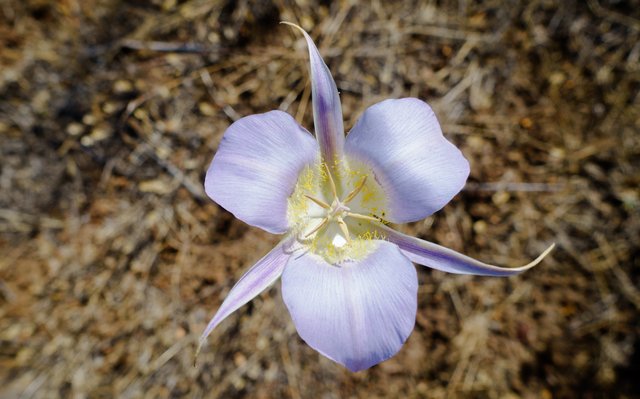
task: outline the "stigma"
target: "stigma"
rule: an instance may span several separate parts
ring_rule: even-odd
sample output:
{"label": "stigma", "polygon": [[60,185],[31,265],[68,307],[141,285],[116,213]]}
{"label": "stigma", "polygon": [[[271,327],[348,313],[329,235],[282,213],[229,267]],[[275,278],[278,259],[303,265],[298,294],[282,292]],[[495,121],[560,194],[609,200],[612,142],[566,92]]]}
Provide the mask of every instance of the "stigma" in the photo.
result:
{"label": "stigma", "polygon": [[347,261],[359,259],[367,255],[374,246],[372,240],[382,238],[376,227],[383,222],[385,203],[384,192],[376,181],[372,171],[365,165],[343,160],[330,165],[322,161],[306,168],[301,172],[288,204],[288,217],[297,240],[311,252],[324,258],[328,263],[338,266]]}

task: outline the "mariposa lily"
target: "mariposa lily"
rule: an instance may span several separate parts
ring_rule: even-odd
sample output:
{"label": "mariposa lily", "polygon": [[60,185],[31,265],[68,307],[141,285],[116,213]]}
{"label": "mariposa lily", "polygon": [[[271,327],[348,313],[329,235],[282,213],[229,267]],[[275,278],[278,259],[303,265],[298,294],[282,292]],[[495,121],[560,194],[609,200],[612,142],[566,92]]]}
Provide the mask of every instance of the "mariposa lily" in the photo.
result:
{"label": "mariposa lily", "polygon": [[340,99],[334,80],[309,35],[296,25],[290,24],[301,31],[309,48],[315,138],[287,113],[278,111],[244,117],[231,125],[225,133],[206,175],[205,192],[218,204],[246,223],[284,236],[278,245],[246,272],[231,290],[201,336],[199,349],[213,329],[229,315],[282,277],[282,296],[300,336],[315,350],[353,371],[365,369],[391,357],[401,348],[413,329],[417,306],[418,276],[412,262],[446,272],[490,276],[508,276],[520,273],[538,264],[552,249],[552,245],[530,264],[516,268],[505,268],[487,264],[436,244],[400,233],[388,226],[389,222],[403,223],[421,220],[442,208],[462,189],[469,174],[469,164],[460,151],[444,137],[433,110],[423,101],[413,98],[385,100],[368,108],[345,138]]}

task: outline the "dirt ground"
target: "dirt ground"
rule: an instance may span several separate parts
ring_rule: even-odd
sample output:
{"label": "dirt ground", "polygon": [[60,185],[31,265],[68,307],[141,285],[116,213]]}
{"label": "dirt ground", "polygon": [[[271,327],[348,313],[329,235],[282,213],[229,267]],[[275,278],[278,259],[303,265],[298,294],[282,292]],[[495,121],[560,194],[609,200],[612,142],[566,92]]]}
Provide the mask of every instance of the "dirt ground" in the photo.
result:
{"label": "dirt ground", "polygon": [[[346,1],[278,0],[261,2],[214,0],[0,0],[0,397],[5,398],[530,398],[640,398],[640,21],[640,2],[615,0],[559,1]],[[367,106],[387,98],[416,96],[432,104],[448,138],[459,146],[472,165],[467,187],[438,214],[400,229],[489,262],[513,266],[528,262],[553,241],[559,246],[540,266],[520,276],[508,279],[456,276],[419,267],[420,285],[416,328],[397,356],[364,372],[352,373],[317,354],[299,338],[282,302],[279,283],[229,318],[213,333],[194,368],[193,357],[198,336],[238,277],[277,242],[278,238],[244,224],[206,198],[201,182],[226,126],[242,116],[280,108],[312,129],[307,53],[302,37],[279,20],[298,22],[313,35],[340,88],[347,130]]]}

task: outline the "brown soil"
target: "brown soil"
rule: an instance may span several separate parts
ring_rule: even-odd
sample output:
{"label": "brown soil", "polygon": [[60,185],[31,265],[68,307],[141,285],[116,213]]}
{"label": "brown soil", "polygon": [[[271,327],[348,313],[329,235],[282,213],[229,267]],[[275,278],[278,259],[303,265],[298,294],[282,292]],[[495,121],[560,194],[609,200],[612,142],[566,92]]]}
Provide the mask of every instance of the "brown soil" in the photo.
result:
{"label": "brown soil", "polygon": [[[502,398],[640,397],[640,239],[640,1],[514,1],[365,2],[165,0],[2,0],[0,8],[0,398],[205,397],[216,398],[428,398],[457,397]],[[278,284],[225,321],[212,335],[195,369],[192,364],[197,338],[237,278],[279,240],[241,222],[209,200],[202,189],[203,175],[227,126],[238,117],[278,108],[288,111],[308,127],[312,126],[306,52],[302,38],[279,20],[298,22],[313,35],[340,88],[347,129],[367,106],[389,97],[415,96],[432,103],[447,136],[460,147],[473,166],[467,188],[437,215],[401,229],[487,261],[511,266],[529,261],[553,241],[559,247],[542,265],[518,277],[506,279],[457,276],[419,268],[419,307],[415,331],[397,356],[365,372],[353,374],[317,354],[299,339],[283,304]]]}

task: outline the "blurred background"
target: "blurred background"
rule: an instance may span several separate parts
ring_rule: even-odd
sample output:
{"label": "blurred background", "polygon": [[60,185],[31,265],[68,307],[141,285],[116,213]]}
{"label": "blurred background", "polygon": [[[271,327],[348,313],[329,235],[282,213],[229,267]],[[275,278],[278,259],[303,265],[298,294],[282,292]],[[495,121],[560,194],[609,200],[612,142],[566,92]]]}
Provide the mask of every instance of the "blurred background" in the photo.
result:
{"label": "blurred background", "polygon": [[[257,1],[195,0],[0,0],[0,398],[520,398],[640,398],[640,211],[640,2],[612,0],[562,1],[334,1],[290,0]],[[419,267],[420,291],[416,328],[397,356],[364,372],[352,373],[317,354],[299,338],[281,299],[279,283],[231,316],[213,333],[194,368],[193,359],[197,338],[239,276],[280,239],[246,225],[206,198],[202,185],[204,174],[226,127],[242,116],[277,109],[287,111],[312,131],[307,53],[303,38],[280,20],[296,22],[311,33],[337,82],[348,130],[366,107],[387,98],[416,96],[432,104],[448,138],[459,146],[472,165],[467,187],[439,213],[400,229],[489,262],[513,266],[530,261],[553,241],[559,246],[539,267],[509,279],[456,276]]]}

